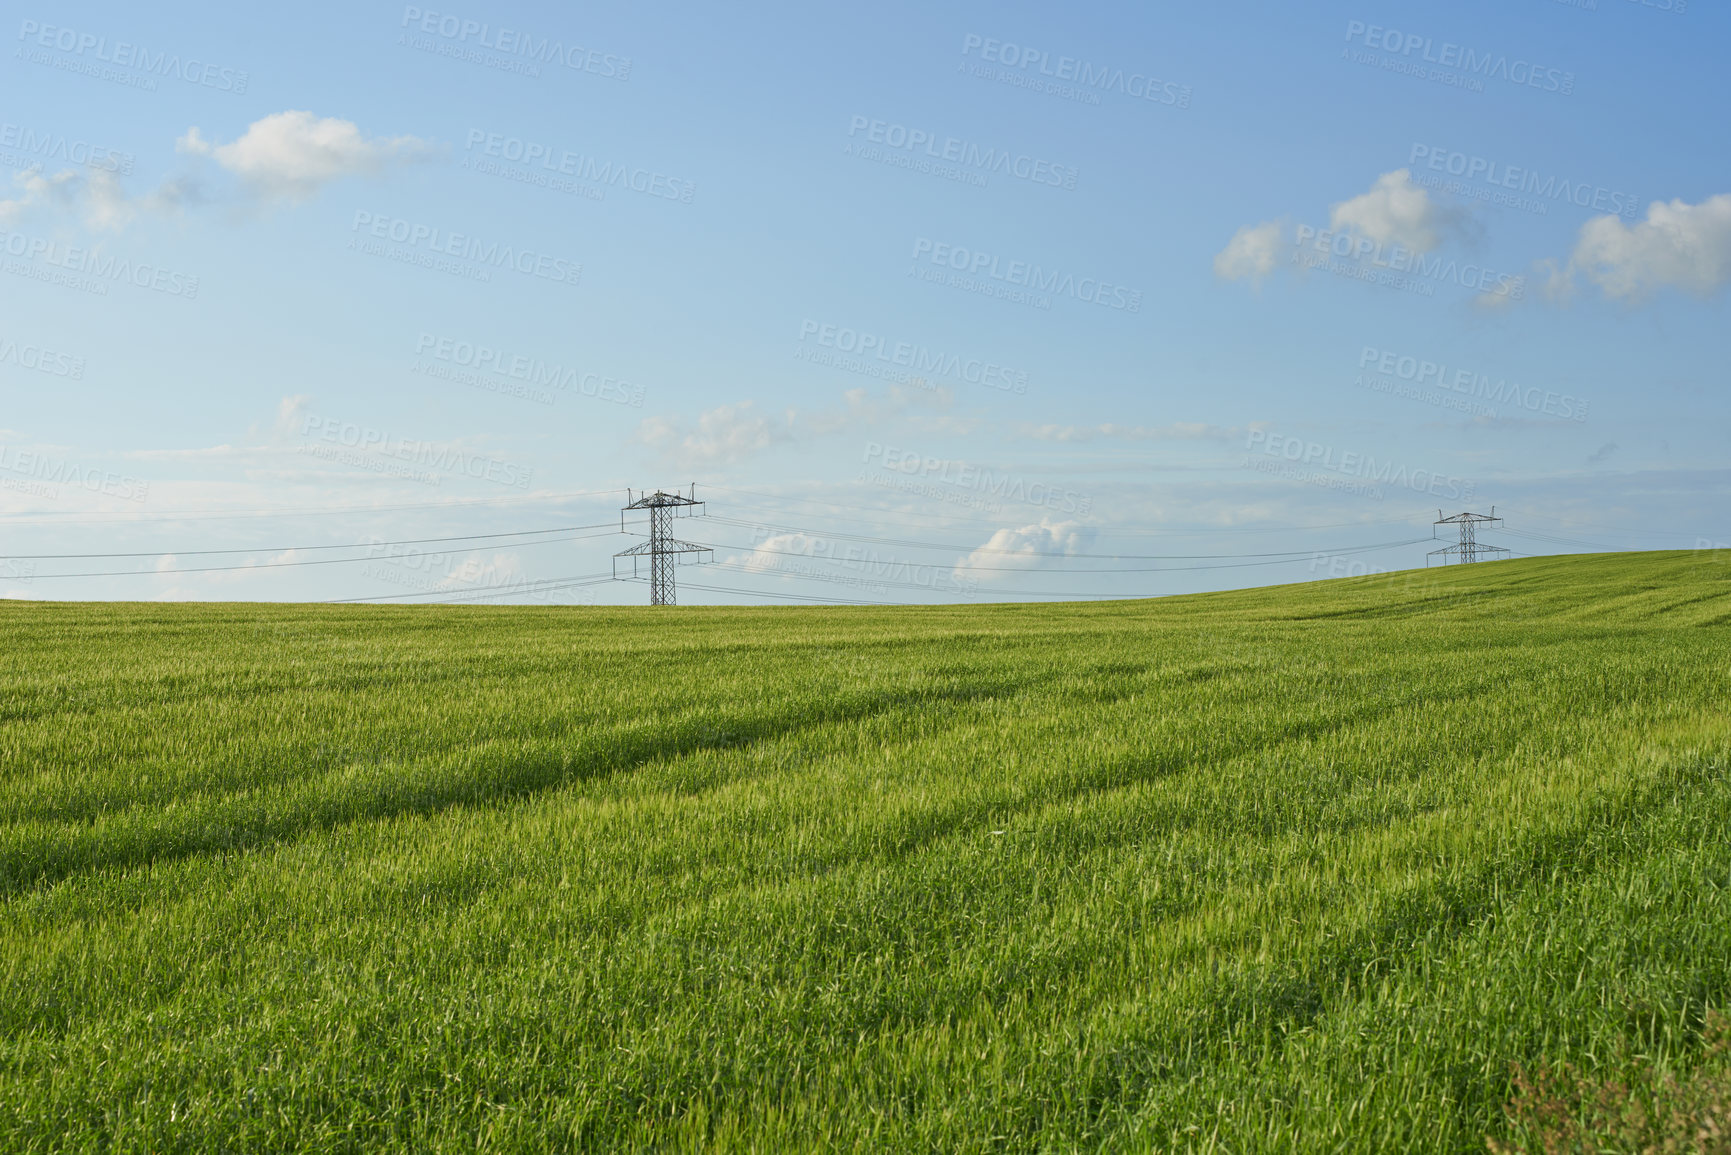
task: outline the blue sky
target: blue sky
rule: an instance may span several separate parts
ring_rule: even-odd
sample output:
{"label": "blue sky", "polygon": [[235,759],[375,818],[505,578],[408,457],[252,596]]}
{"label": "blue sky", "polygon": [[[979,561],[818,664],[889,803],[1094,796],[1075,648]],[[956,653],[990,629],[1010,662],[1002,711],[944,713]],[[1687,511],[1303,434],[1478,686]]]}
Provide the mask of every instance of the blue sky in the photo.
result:
{"label": "blue sky", "polygon": [[382,599],[642,603],[642,585],[592,580],[641,537],[616,533],[625,488],[695,486],[708,514],[680,525],[715,561],[680,571],[682,602],[949,601],[1164,594],[1423,566],[1436,514],[1491,508],[1508,520],[1483,536],[1520,554],[1729,544],[1724,284],[1731,278],[1731,174],[1723,137],[1731,17],[1695,0],[1099,6],[786,6],[302,5],[245,11],[214,5],[55,4],[16,10],[0,86],[0,595],[33,598]]}

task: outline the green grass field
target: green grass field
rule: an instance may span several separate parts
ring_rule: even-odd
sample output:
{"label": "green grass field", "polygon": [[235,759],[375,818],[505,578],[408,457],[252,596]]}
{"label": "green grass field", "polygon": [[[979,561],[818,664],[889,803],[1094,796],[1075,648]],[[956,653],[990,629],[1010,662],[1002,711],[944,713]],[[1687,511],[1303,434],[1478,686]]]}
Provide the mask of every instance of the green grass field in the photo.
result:
{"label": "green grass field", "polygon": [[1597,1077],[1697,1069],[1704,1021],[1731,993],[1731,564],[1704,552],[1537,559],[1156,601],[1025,606],[632,609],[0,603],[0,969],[0,1151],[753,1150],[1485,1150],[1486,1136],[1509,1138],[1513,1067],[1570,1061]]}

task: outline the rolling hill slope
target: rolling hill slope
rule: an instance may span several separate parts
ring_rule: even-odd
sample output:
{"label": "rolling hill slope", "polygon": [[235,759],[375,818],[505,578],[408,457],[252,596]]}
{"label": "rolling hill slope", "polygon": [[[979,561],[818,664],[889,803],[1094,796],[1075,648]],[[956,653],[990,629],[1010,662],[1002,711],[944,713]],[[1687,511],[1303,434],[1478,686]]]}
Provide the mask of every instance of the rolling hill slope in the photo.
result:
{"label": "rolling hill slope", "polygon": [[8,1150],[1097,1149],[1477,1150],[1507,1131],[1513,1065],[1571,1061],[1604,1077],[1701,1063],[1703,1023],[1731,997],[1731,562],[1702,552],[1543,558],[1143,602],[906,608],[637,609],[0,603],[0,971],[0,1146]]}

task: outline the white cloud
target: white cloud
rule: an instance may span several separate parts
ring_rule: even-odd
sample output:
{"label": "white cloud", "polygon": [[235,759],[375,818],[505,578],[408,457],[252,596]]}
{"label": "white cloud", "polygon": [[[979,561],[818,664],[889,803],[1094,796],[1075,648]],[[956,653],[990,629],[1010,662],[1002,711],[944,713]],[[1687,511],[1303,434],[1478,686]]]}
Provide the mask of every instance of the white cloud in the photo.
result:
{"label": "white cloud", "polygon": [[87,178],[85,189],[85,220],[90,227],[104,231],[119,231],[131,223],[136,216],[137,206],[130,200],[113,173],[105,170],[93,170]]}
{"label": "white cloud", "polygon": [[350,175],[374,176],[391,165],[419,160],[435,151],[429,143],[413,136],[367,139],[353,122],[336,118],[319,118],[307,110],[290,110],[269,115],[252,123],[240,138],[227,144],[212,144],[195,125],[176,142],[178,152],[212,158],[222,167],[240,177],[255,194],[266,200],[304,201],[329,182]]}
{"label": "white cloud", "polygon": [[1567,267],[1559,268],[1555,262],[1544,263],[1550,274],[1546,288],[1551,297],[1566,297],[1572,290],[1577,273],[1599,287],[1608,298],[1641,299],[1663,287],[1674,287],[1704,297],[1731,281],[1731,194],[1717,194],[1693,206],[1679,199],[1649,204],[1647,219],[1630,226],[1615,216],[1597,216],[1582,226]]}
{"label": "white cloud", "polygon": [[1204,423],[1178,422],[1160,426],[1134,426],[1107,422],[1091,426],[1062,425],[1053,423],[1023,426],[1026,433],[1036,439],[1064,442],[1082,442],[1100,438],[1112,438],[1128,440],[1234,440],[1243,431]]}
{"label": "white cloud", "polygon": [[273,433],[279,437],[290,437],[302,433],[305,418],[309,415],[313,397],[307,393],[283,396],[279,404],[277,413],[271,427]]}
{"label": "white cloud", "polygon": [[175,141],[175,151],[186,154],[200,156],[209,156],[215,148],[203,136],[201,130],[196,126],[192,126]]}
{"label": "white cloud", "polygon": [[1547,258],[1534,263],[1535,271],[1543,278],[1542,291],[1547,298],[1553,301],[1566,301],[1572,297],[1575,289],[1572,271],[1553,259]]}
{"label": "white cloud", "polygon": [[88,228],[98,231],[119,232],[134,222],[141,212],[169,213],[198,198],[197,184],[182,178],[171,178],[157,189],[141,198],[131,198],[112,171],[100,169],[86,171],[66,170],[45,177],[37,165],[14,178],[24,191],[17,199],[0,201],[0,222],[10,222],[38,206],[45,206],[57,211],[77,213]]}
{"label": "white cloud", "polygon": [[[1451,238],[1466,238],[1473,220],[1465,209],[1435,202],[1425,188],[1412,182],[1410,170],[1400,169],[1380,175],[1367,192],[1332,205],[1329,226],[1336,232],[1354,234],[1377,243],[1402,246],[1415,252],[1430,252]],[[1280,267],[1280,252],[1287,239],[1285,226],[1276,220],[1241,227],[1213,260],[1214,274],[1226,281],[1249,279],[1259,282]]]}
{"label": "white cloud", "polygon": [[1216,275],[1224,280],[1238,280],[1248,277],[1258,281],[1272,272],[1278,259],[1282,228],[1278,222],[1264,222],[1257,225],[1240,227],[1223,250],[1214,257],[1213,268]]}
{"label": "white cloud", "polygon": [[[417,160],[433,152],[432,146],[412,136],[367,140],[354,123],[332,118],[318,119],[308,112],[290,110],[256,120],[241,138],[227,145],[213,145],[194,126],[176,142],[177,152],[214,159],[221,167],[240,176],[250,194],[262,200],[302,201],[331,180],[347,175],[375,175],[391,164]],[[204,199],[198,180],[187,174],[170,177],[154,190],[137,198],[130,196],[113,172],[103,169],[84,171],[69,169],[49,175],[35,165],[14,178],[21,192],[9,199],[0,199],[0,223],[10,223],[39,207],[78,214],[89,229],[118,233],[144,214],[169,214]]]}
{"label": "white cloud", "polygon": [[1480,312],[1493,314],[1511,310],[1525,301],[1525,278],[1521,278],[1521,293],[1517,296],[1514,290],[1514,282],[1502,284],[1495,288],[1484,289],[1473,294],[1469,302],[1469,307]]}
{"label": "white cloud", "polygon": [[811,557],[821,556],[830,546],[824,539],[803,533],[795,532],[774,535],[757,544],[752,551],[728,558],[729,562],[740,562],[749,570],[760,572],[777,569],[781,564],[780,558],[787,555]]}
{"label": "white cloud", "polygon": [[720,465],[739,462],[774,445],[794,440],[796,413],[790,408],[783,419],[771,418],[758,411],[752,400],[718,406],[700,415],[694,428],[687,425],[678,417],[652,416],[641,421],[637,435],[639,440],[671,457],[698,466]]}
{"label": "white cloud", "polygon": [[50,176],[44,175],[41,165],[33,165],[15,176],[13,181],[20,191],[14,198],[0,200],[0,223],[10,223],[19,219],[38,206],[45,205],[65,209],[76,205],[85,180],[83,175],[73,170],[66,170]]}
{"label": "white cloud", "polygon": [[973,576],[970,571],[977,569],[989,578],[994,571],[1009,568],[1036,569],[1052,556],[1072,556],[1082,551],[1094,540],[1096,530],[1073,521],[1055,521],[1044,517],[1039,524],[998,530],[981,546],[972,551],[952,572],[958,579]]}
{"label": "white cloud", "polygon": [[1402,169],[1380,175],[1369,192],[1332,205],[1330,225],[1336,231],[1354,232],[1378,243],[1400,245],[1417,252],[1428,252],[1441,245],[1445,233],[1458,227],[1465,219],[1460,210],[1443,206],[1432,201],[1427,190],[1413,183],[1408,169]]}
{"label": "white cloud", "polygon": [[806,440],[872,424],[905,414],[918,404],[948,405],[952,398],[945,388],[929,393],[892,386],[884,396],[874,396],[864,387],[843,392],[841,407],[803,411],[790,407],[778,418],[758,411],[753,400],[724,404],[701,414],[693,426],[677,414],[652,416],[640,422],[635,439],[659,451],[672,460],[703,466],[737,463],[777,445]]}
{"label": "white cloud", "polygon": [[[438,559],[447,569],[447,574],[432,585],[435,590],[458,590],[476,586],[492,585],[521,584],[527,580],[522,558],[513,554],[495,553],[489,556],[483,553],[469,553],[451,562],[448,558]],[[423,566],[434,561],[431,554],[422,560]]]}

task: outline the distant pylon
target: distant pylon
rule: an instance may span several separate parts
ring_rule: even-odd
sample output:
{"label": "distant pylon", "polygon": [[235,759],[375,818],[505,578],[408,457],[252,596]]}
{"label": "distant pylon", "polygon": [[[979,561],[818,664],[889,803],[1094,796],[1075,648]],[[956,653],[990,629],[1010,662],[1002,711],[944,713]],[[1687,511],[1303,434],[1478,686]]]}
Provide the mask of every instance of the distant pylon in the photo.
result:
{"label": "distant pylon", "polygon": [[633,500],[628,488],[628,504],[621,509],[621,527],[624,532],[625,513],[630,510],[648,509],[650,518],[650,540],[615,554],[615,575],[617,579],[617,558],[630,557],[633,562],[633,577],[638,576],[637,559],[647,557],[649,562],[652,605],[676,605],[674,569],[678,555],[690,553],[712,553],[712,549],[673,538],[669,532],[669,523],[684,510],[690,510],[706,504],[695,499],[694,483],[690,497],[658,490]]}
{"label": "distant pylon", "polygon": [[1465,512],[1446,517],[1438,510],[1439,516],[1433,526],[1438,525],[1453,524],[1459,526],[1459,543],[1427,553],[1427,567],[1431,557],[1442,555],[1444,565],[1448,564],[1450,557],[1458,557],[1461,564],[1479,561],[1479,555],[1508,554],[1509,550],[1503,547],[1481,544],[1476,541],[1476,527],[1481,524],[1493,523],[1504,520],[1494,516],[1494,505],[1490,515]]}

